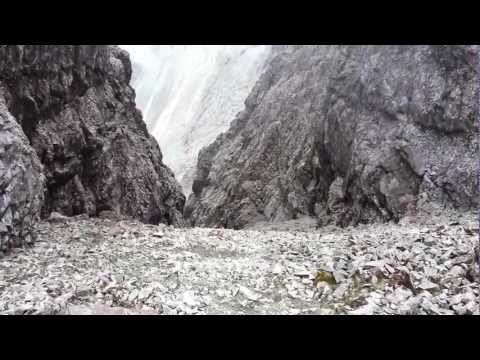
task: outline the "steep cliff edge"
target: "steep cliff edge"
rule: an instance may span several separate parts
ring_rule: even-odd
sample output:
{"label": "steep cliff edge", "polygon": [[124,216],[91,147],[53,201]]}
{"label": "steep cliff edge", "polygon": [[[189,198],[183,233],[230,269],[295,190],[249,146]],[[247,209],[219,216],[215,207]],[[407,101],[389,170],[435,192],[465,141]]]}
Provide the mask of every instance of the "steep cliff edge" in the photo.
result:
{"label": "steep cliff edge", "polygon": [[54,210],[69,216],[84,213],[97,216],[102,210],[112,210],[151,223],[183,224],[182,213],[185,198],[170,169],[163,164],[161,151],[155,139],[149,135],[140,113],[135,107],[135,94],[129,83],[131,75],[131,64],[127,53],[115,46],[71,45],[2,45],[0,49],[0,84],[4,89],[4,98],[8,110],[22,127],[43,166],[47,189],[42,211],[44,217]]}
{"label": "steep cliff edge", "polygon": [[478,207],[478,180],[476,174],[478,157],[477,124],[475,120],[475,97],[480,85],[475,68],[479,46],[276,46],[273,50],[266,70],[245,102],[245,109],[232,123],[229,130],[200,152],[196,176],[184,214],[193,225],[238,228],[260,221],[282,221],[305,215],[318,217],[321,224],[333,222],[340,225],[379,220],[397,219],[419,212],[430,213],[447,208],[466,210]]}

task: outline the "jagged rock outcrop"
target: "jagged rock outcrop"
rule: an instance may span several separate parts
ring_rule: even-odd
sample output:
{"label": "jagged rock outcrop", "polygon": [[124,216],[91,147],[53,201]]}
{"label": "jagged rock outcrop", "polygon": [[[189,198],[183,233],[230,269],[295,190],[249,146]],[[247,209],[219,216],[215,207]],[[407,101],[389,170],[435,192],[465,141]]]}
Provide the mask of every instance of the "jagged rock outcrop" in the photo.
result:
{"label": "jagged rock outcrop", "polygon": [[45,189],[44,178],[42,174],[42,167],[35,152],[31,147],[21,128],[9,112],[6,106],[2,88],[0,86],[0,253],[12,247],[32,242],[36,236],[33,227],[39,217]]}
{"label": "jagged rock outcrop", "polygon": [[466,210],[479,207],[477,174],[478,147],[475,99],[480,83],[476,68],[479,46],[275,46],[266,70],[245,102],[245,110],[236,116],[229,130],[200,152],[196,177],[184,214],[195,226],[223,226],[236,229],[258,221],[280,221],[306,215],[318,217],[322,225],[331,222],[342,225],[379,220],[400,219],[405,213],[432,212],[448,208]]}
{"label": "jagged rock outcrop", "polygon": [[162,163],[162,154],[156,140],[149,135],[140,112],[135,105],[135,94],[129,83],[131,75],[131,64],[127,53],[115,46],[73,45],[0,45],[0,82],[5,90],[6,105],[23,129],[43,165],[47,183],[47,191],[42,213],[44,217],[53,211],[69,216],[85,213],[96,216],[103,210],[110,210],[151,223],[181,224],[183,219],[181,214],[185,198],[171,171]]}

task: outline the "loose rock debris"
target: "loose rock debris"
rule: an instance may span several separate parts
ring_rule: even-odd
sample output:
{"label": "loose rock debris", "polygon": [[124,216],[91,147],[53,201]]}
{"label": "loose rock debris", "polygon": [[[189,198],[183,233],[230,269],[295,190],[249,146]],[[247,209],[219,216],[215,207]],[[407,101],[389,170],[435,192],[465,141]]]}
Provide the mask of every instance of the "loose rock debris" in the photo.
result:
{"label": "loose rock debris", "polygon": [[466,275],[474,256],[474,246],[478,240],[474,214],[450,218],[438,218],[428,222],[405,225],[390,223],[344,228],[328,227],[315,230],[301,231],[294,229],[282,231],[258,230],[242,231],[200,228],[175,228],[163,225],[147,225],[129,220],[91,219],[84,217],[57,219],[40,223],[37,228],[38,240],[32,246],[16,249],[0,258],[0,314],[314,314],[479,314],[479,283],[468,279]]}

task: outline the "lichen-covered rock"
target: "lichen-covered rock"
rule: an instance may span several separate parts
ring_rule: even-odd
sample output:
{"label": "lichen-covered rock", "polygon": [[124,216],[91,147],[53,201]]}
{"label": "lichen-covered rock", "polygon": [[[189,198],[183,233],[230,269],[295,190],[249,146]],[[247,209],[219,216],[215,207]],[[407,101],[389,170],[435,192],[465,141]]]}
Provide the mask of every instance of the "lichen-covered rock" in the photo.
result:
{"label": "lichen-covered rock", "polygon": [[129,83],[131,75],[131,64],[127,53],[115,46],[71,45],[3,45],[0,49],[0,81],[8,89],[7,107],[22,127],[43,165],[47,181],[47,193],[42,213],[45,217],[53,211],[69,216],[85,213],[95,216],[104,210],[109,210],[136,218],[148,223],[165,223],[179,225],[183,222],[182,212],[185,198],[171,171],[162,163],[162,154],[156,140],[149,135],[141,114],[135,105],[135,94]]}
{"label": "lichen-covered rock", "polygon": [[476,176],[478,147],[475,98],[480,86],[476,69],[479,46],[278,46],[274,47],[266,72],[262,75],[245,103],[245,110],[236,116],[229,130],[200,152],[193,189],[184,213],[193,225],[238,228],[260,221],[282,221],[306,215],[318,217],[323,224],[332,221],[340,225],[379,220],[398,220],[406,214],[433,213],[449,208],[466,210],[478,207],[478,180]]}
{"label": "lichen-covered rock", "polygon": [[20,127],[8,110],[3,97],[4,93],[0,85],[0,253],[13,247],[32,242],[36,236],[33,227],[39,217],[45,190],[44,178],[41,172],[42,168],[37,156]]}

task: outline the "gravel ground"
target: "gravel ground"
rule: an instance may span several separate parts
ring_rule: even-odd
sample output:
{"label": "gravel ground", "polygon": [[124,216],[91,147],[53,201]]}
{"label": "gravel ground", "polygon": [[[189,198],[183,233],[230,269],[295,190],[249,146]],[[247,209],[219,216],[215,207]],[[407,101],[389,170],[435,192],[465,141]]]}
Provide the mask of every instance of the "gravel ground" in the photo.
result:
{"label": "gravel ground", "polygon": [[412,223],[365,225],[343,229],[332,227],[317,229],[307,226],[284,226],[279,230],[252,230],[242,231],[198,228],[186,229],[141,224],[130,220],[89,219],[80,217],[67,219],[54,218],[38,225],[38,240],[32,247],[16,249],[0,258],[0,314],[479,314],[479,283],[469,281],[466,272],[473,257],[473,248],[477,239],[478,225],[473,214],[463,214]]}

